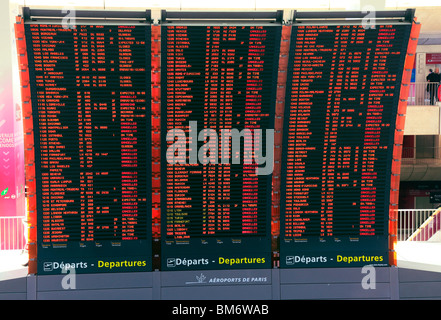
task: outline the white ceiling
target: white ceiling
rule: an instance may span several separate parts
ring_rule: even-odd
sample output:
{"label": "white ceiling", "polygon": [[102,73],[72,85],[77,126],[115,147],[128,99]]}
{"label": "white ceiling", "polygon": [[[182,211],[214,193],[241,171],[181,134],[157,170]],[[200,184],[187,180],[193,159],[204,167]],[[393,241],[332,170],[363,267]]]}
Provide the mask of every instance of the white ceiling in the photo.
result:
{"label": "white ceiling", "polygon": [[430,45],[441,44],[441,5],[440,0],[306,0],[226,0],[218,1],[196,0],[81,0],[10,0],[11,3],[33,7],[42,7],[51,8],[72,6],[77,8],[123,10],[139,9],[144,8],[178,10],[267,10],[277,9],[316,10],[324,11],[331,10],[358,10],[366,4],[370,4],[377,8],[388,10],[412,8],[416,8],[416,16],[418,20],[422,25],[421,30],[419,44]]}
{"label": "white ceiling", "polygon": [[435,7],[417,7],[415,15],[417,19],[417,21],[421,23],[421,28],[420,35],[418,43],[420,45],[441,45],[441,6]]}

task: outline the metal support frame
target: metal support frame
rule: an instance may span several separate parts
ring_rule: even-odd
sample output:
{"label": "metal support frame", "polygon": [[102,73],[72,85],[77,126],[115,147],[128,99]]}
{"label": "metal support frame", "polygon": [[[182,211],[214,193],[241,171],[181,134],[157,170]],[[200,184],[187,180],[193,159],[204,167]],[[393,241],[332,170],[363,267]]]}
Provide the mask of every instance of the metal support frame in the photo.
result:
{"label": "metal support frame", "polygon": [[[151,10],[139,11],[120,11],[98,10],[75,10],[75,19],[93,19],[95,20],[100,19],[125,20],[143,20],[147,22],[151,23]],[[28,7],[23,7],[23,16],[24,22],[26,22],[44,19],[60,19],[66,16],[66,10],[38,9],[31,9]]]}
{"label": "metal support frame", "polygon": [[[303,12],[295,10],[293,12],[292,20],[294,24],[298,23],[316,21],[320,21],[322,24],[324,19],[327,19],[331,21],[336,20],[355,19],[353,20],[359,19],[360,20],[367,17],[365,16],[370,12],[362,11],[319,11]],[[415,9],[407,9],[405,10],[381,11],[375,11],[375,15],[374,19],[379,20],[397,20],[397,22],[403,22],[412,23],[414,19],[415,13]]]}
{"label": "metal support frame", "polygon": [[264,12],[259,11],[229,12],[216,12],[212,11],[207,12],[179,11],[173,11],[161,10],[161,22],[171,22],[175,20],[184,21],[200,20],[207,21],[211,21],[215,20],[228,21],[247,20],[283,23],[283,10],[272,11]]}

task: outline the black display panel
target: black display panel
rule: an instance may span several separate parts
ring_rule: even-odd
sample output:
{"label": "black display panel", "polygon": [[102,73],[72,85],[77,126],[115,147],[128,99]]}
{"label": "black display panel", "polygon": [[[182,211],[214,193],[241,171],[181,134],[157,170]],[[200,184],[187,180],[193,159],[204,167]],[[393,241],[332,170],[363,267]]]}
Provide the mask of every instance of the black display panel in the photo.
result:
{"label": "black display panel", "polygon": [[151,130],[150,113],[151,93],[150,61],[151,26],[145,25],[77,25],[75,29],[67,28],[60,25],[26,24],[25,28],[29,63],[35,146],[35,158],[37,193],[37,210],[38,274],[59,273],[74,269],[78,273],[148,271],[152,270],[151,209]]}
{"label": "black display panel", "polygon": [[[217,26],[175,25],[162,26],[161,33],[162,44],[161,61],[162,85],[161,108],[161,256],[162,270],[271,268],[271,232],[270,227],[272,159],[265,163],[261,161],[267,154],[267,141],[274,141],[268,130],[274,129],[274,118],[277,71],[282,26],[228,25]],[[249,131],[253,135],[240,138],[240,151],[236,152],[232,138],[222,145],[222,129],[245,133]],[[207,134],[210,138],[203,136],[203,129],[211,129]],[[256,153],[263,155],[257,162]],[[253,161],[246,161],[251,154]],[[257,167],[263,170],[257,175]]]}
{"label": "black display panel", "polygon": [[388,264],[388,226],[391,168],[395,125],[402,74],[411,25],[378,25],[368,30],[359,25],[296,25],[292,26],[283,136],[281,199],[280,265],[284,268],[309,267],[344,267]]}

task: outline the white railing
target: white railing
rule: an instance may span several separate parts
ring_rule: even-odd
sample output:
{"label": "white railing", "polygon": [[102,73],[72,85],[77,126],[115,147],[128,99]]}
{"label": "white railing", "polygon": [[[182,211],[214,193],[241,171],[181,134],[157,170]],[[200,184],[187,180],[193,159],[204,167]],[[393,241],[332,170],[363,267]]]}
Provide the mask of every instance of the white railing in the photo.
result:
{"label": "white railing", "polygon": [[24,223],[25,217],[19,216],[14,216],[12,217],[0,217],[0,250],[20,250],[24,249],[26,244],[25,235],[25,228]]}
{"label": "white railing", "polygon": [[397,225],[398,237],[398,241],[441,241],[440,234],[441,230],[440,226],[441,218],[441,209],[400,209],[398,212],[398,221]]}
{"label": "white railing", "polygon": [[408,105],[436,105],[437,101],[441,101],[441,94],[439,93],[440,89],[438,83],[424,82],[412,82],[409,86],[409,90]]}

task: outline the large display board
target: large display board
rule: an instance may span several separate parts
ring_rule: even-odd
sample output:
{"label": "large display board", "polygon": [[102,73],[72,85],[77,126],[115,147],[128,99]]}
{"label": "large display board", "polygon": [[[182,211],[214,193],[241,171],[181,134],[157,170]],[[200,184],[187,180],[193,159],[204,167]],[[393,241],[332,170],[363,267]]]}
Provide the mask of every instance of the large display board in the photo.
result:
{"label": "large display board", "polygon": [[[282,26],[250,24],[201,25],[181,24],[164,25],[161,30],[162,46],[162,103],[161,122],[162,140],[161,175],[162,245],[161,252],[162,270],[269,268],[271,264],[271,238],[270,230],[272,158],[265,163],[259,161],[273,151],[267,149],[267,139],[273,140],[267,129],[273,129],[278,59]],[[223,130],[242,133],[242,137],[235,136],[224,140]],[[252,135],[246,135],[247,129]]]}
{"label": "large display board", "polygon": [[75,269],[76,273],[107,272],[147,271],[152,270],[151,215],[150,96],[150,41],[150,25],[142,24],[109,25],[101,24],[77,25],[73,28],[55,24],[40,24],[34,23],[25,25],[28,52],[34,126],[38,224],[38,274],[50,274]]}
{"label": "large display board", "polygon": [[[379,20],[367,27],[361,24],[363,15],[357,12],[295,13],[292,24],[282,25],[283,12],[162,12],[160,25],[151,26],[150,12],[78,11],[76,25],[62,25],[62,11],[25,9],[16,30],[22,85],[26,179],[29,190],[29,213],[32,270],[41,274],[54,274],[71,270],[82,273],[146,271],[256,269],[310,267],[356,267],[370,264],[387,266],[393,246],[394,219],[392,210],[398,200],[399,147],[404,128],[405,100],[403,65],[412,65],[408,46],[414,11],[376,12]],[[332,18],[323,22],[320,17]]]}
{"label": "large display board", "polygon": [[379,24],[366,29],[360,24],[348,24],[342,25],[295,24],[292,28],[289,59],[282,156],[280,267],[308,267],[382,265],[388,265],[388,229],[389,203],[392,150],[401,80],[411,24]]}

